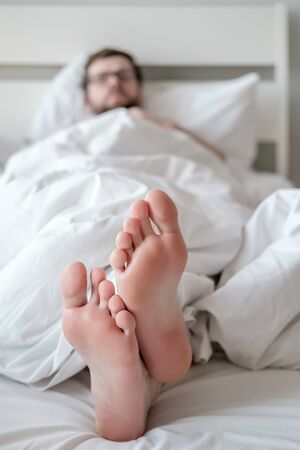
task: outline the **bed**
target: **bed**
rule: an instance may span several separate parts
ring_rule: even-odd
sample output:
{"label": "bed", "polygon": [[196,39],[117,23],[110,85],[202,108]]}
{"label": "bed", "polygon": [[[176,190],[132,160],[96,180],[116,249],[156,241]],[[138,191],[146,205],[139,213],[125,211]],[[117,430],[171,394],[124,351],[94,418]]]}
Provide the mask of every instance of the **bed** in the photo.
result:
{"label": "bed", "polygon": [[[287,179],[289,163],[288,126],[288,22],[286,9],[281,5],[269,7],[73,7],[2,6],[0,17],[0,89],[2,104],[0,115],[2,126],[0,137],[2,164],[11,155],[1,176],[0,193],[1,276],[0,443],[1,448],[102,449],[295,449],[299,447],[300,384],[298,373],[299,315],[297,275],[299,266],[298,255],[293,250],[298,243],[299,198],[296,190],[282,189],[263,202],[274,190],[291,187]],[[166,385],[151,407],[145,435],[134,442],[115,443],[104,440],[96,434],[88,372],[82,360],[62,336],[58,277],[65,264],[79,257],[90,268],[98,264],[108,269],[110,245],[128,211],[129,203],[154,186],[159,186],[175,197],[189,250],[189,262],[180,287],[183,310],[191,337],[195,362],[186,377],[176,385]],[[99,43],[130,49],[142,64],[149,79],[146,86],[149,110],[167,113],[173,109],[180,93],[192,97],[208,86],[221,102],[231,97],[239,106],[241,94],[249,100],[241,115],[243,123],[229,117],[223,135],[216,136],[231,150],[242,140],[249,142],[249,150],[241,168],[236,166],[236,154],[228,155],[232,165],[228,168],[181,133],[170,134],[144,121],[133,121],[123,109],[107,113],[104,118],[88,118],[42,138],[36,138],[36,124],[30,129],[30,124],[43,95],[60,87],[61,77],[52,85],[49,78],[83,51],[74,64],[82,63],[86,53],[99,47]],[[254,172],[248,165],[253,162],[253,135],[255,140],[273,148],[275,174]],[[254,84],[258,95],[258,124],[257,135],[253,124],[239,132],[251,116]],[[232,78],[254,71],[261,74],[261,82],[252,73],[236,80],[220,81],[226,70]],[[170,73],[182,77],[182,71],[190,80],[170,80]],[[221,273],[222,277],[216,290],[213,275]],[[153,47],[153,22],[155,26],[155,39],[162,44]],[[129,33],[130,25],[134,26],[139,39]],[[162,93],[168,101],[168,109],[160,101]],[[211,77],[221,90],[212,88]],[[182,23],[183,32],[178,34],[178,23]],[[33,144],[19,151],[30,139]],[[101,248],[101,254],[94,255],[94,248]],[[152,145],[144,145],[145,136]],[[134,144],[131,131],[136,130]]]}

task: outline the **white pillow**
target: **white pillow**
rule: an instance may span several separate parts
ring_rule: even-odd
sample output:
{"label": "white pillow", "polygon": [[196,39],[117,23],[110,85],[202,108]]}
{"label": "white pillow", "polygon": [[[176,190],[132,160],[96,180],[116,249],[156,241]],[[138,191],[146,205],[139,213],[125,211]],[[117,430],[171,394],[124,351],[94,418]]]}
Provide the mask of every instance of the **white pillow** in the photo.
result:
{"label": "white pillow", "polygon": [[[258,80],[258,76],[252,73],[233,80],[201,83],[197,82],[159,82],[145,83],[144,90],[144,108],[160,117],[166,117],[175,121],[179,124],[198,133],[205,140],[223,151],[229,160],[244,167],[250,167],[256,155],[255,90]],[[48,136],[57,131],[81,120],[85,119],[91,115],[85,105],[81,84],[88,55],[86,52],[80,55],[60,72],[52,82],[50,88],[34,118],[28,137],[28,142],[35,142]]]}
{"label": "white pillow", "polygon": [[162,117],[169,118],[186,128],[192,130],[205,140],[224,152],[229,160],[238,165],[250,168],[256,156],[256,109],[255,94],[259,78],[257,74],[251,73],[239,78],[225,81],[209,82],[170,82],[166,83],[160,82],[154,82],[145,87],[144,94],[144,106],[147,111]]}
{"label": "white pillow", "polygon": [[49,90],[43,99],[41,104],[35,115],[26,140],[29,144],[45,138],[58,131],[90,116],[90,114],[85,105],[83,92],[81,85],[84,73],[84,68],[88,57],[88,53],[82,53],[61,70],[55,77],[51,83]]}

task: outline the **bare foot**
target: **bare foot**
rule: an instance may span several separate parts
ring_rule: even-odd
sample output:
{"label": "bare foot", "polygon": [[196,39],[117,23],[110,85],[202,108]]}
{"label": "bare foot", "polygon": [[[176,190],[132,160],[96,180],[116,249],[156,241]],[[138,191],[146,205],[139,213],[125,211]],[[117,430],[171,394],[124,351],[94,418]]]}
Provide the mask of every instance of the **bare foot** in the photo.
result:
{"label": "bare foot", "polygon": [[88,304],[86,296],[87,280],[86,269],[82,263],[76,262],[65,268],[62,277],[61,288],[64,302],[63,329],[65,336],[72,346],[78,351],[90,370],[92,396],[95,408],[97,431],[103,438],[119,441],[135,439],[144,434],[147,412],[154,393],[158,388],[158,383],[150,378],[145,369],[140,358],[138,345],[135,332],[135,318],[131,313],[125,310],[125,306],[121,298],[115,293],[113,284],[105,279],[105,273],[100,269],[94,269],[91,274],[92,293]]}
{"label": "bare foot", "polygon": [[[151,376],[162,382],[175,382],[186,373],[191,363],[191,349],[182,314],[176,298],[177,287],[187,260],[187,250],[178,224],[176,207],[172,200],[164,193],[158,190],[148,192],[144,200],[134,202],[131,209],[132,216],[124,221],[123,230],[118,235],[116,241],[117,248],[113,252],[110,259],[112,267],[115,271],[118,290],[128,310],[135,316],[137,324],[136,332],[140,350],[146,366]],[[157,227],[159,234],[155,233],[149,218]]]}

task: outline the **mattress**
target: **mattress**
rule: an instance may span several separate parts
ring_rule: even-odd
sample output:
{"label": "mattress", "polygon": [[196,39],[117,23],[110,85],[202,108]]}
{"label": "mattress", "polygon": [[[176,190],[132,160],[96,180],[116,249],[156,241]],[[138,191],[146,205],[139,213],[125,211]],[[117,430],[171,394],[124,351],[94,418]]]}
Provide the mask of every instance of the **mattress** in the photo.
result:
{"label": "mattress", "polygon": [[165,385],[150,411],[145,435],[135,441],[116,443],[105,440],[96,435],[94,411],[91,400],[89,381],[89,371],[85,369],[73,377],[46,391],[40,391],[27,385],[16,382],[2,376],[0,380],[0,395],[1,399],[0,416],[0,447],[4,449],[35,449],[84,450],[105,449],[140,450],[181,449],[202,450],[221,449],[232,450],[257,449],[261,450],[280,449],[300,449],[300,378],[297,371],[268,369],[260,371],[249,371],[236,366],[221,357],[215,357],[206,365],[197,364],[193,366],[186,377],[179,383],[172,385]]}

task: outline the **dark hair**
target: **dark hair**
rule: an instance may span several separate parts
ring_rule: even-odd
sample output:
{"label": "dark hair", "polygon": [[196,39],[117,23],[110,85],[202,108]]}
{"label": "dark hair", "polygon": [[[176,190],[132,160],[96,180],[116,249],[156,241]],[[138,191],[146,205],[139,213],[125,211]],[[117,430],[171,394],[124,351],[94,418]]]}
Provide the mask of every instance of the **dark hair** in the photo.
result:
{"label": "dark hair", "polygon": [[105,48],[90,55],[85,65],[83,81],[82,82],[82,87],[85,91],[88,83],[87,71],[90,65],[96,60],[105,58],[113,56],[120,56],[124,57],[129,60],[131,64],[135,74],[136,78],[139,83],[142,83],[143,79],[141,69],[136,63],[133,57],[129,54],[121,50],[108,48]]}

